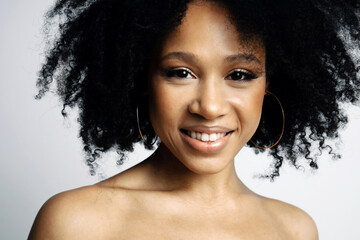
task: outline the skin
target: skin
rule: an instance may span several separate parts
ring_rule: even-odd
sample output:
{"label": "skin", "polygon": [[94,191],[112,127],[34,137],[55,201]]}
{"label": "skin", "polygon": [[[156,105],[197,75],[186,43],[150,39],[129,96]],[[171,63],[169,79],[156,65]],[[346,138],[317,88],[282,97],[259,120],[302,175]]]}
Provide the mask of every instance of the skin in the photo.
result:
{"label": "skin", "polygon": [[[226,10],[213,3],[197,1],[190,3],[182,24],[165,39],[153,62],[149,85],[150,115],[152,124],[162,143],[152,156],[136,166],[96,185],[80,188],[59,194],[48,200],[40,210],[29,235],[29,239],[205,239],[318,239],[316,226],[311,218],[303,211],[291,205],[255,194],[244,185],[235,173],[234,157],[249,140],[257,128],[261,113],[262,103],[266,88],[265,67],[265,49],[260,40],[255,39],[243,45],[241,35],[230,22],[226,16]],[[225,127],[229,133],[223,147],[215,151],[199,151],[185,141],[182,131],[195,127]],[[169,73],[169,69],[177,71]]]}

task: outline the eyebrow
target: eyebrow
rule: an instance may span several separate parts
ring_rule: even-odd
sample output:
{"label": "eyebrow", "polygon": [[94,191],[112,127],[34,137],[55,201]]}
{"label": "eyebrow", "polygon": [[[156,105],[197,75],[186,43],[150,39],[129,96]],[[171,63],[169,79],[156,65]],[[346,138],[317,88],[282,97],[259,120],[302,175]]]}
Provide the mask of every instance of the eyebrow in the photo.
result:
{"label": "eyebrow", "polygon": [[190,62],[198,62],[198,61],[195,55],[191,53],[181,52],[171,52],[165,55],[166,56],[161,57],[160,61],[163,61],[169,59],[178,59]]}
{"label": "eyebrow", "polygon": [[[198,60],[196,56],[194,54],[185,52],[171,52],[160,58],[160,61],[163,61],[169,59],[178,59],[189,62],[198,62]],[[239,61],[251,63],[249,62],[255,62],[259,64],[261,64],[261,62],[256,56],[252,54],[247,54],[243,53],[241,54],[236,54],[228,56],[225,58],[225,62],[232,62]]]}
{"label": "eyebrow", "polygon": [[255,55],[251,54],[234,54],[236,55],[231,55],[225,58],[225,61],[228,62],[240,61],[247,62],[255,62],[259,64],[261,64],[261,62]]}

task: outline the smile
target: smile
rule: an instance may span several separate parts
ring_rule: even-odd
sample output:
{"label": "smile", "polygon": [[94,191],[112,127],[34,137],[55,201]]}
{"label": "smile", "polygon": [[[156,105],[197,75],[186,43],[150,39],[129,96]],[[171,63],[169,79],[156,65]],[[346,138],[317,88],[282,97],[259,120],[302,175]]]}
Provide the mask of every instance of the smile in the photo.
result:
{"label": "smile", "polygon": [[186,144],[195,150],[199,152],[208,153],[213,153],[217,152],[221,150],[226,146],[228,142],[230,137],[234,131],[227,129],[217,129],[219,130],[212,129],[211,131],[208,129],[203,129],[197,128],[199,129],[193,129],[189,130],[181,129],[180,132],[182,133],[181,135]]}
{"label": "smile", "polygon": [[227,134],[225,133],[212,133],[210,134],[198,132],[192,131],[187,131],[187,135],[194,139],[197,139],[204,142],[212,142],[216,141],[221,138],[225,136]]}

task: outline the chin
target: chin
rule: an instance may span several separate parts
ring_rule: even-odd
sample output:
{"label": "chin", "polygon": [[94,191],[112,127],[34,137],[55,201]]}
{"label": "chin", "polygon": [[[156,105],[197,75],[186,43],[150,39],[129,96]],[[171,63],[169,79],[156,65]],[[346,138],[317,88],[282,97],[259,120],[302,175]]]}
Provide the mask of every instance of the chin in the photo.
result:
{"label": "chin", "polygon": [[192,172],[196,174],[203,175],[216,174],[224,170],[231,164],[233,164],[234,158],[226,158],[230,160],[226,160],[225,162],[224,158],[208,157],[201,157],[203,158],[197,157],[199,158],[195,158],[196,160],[192,159],[188,159],[184,161],[181,161],[184,166]]}

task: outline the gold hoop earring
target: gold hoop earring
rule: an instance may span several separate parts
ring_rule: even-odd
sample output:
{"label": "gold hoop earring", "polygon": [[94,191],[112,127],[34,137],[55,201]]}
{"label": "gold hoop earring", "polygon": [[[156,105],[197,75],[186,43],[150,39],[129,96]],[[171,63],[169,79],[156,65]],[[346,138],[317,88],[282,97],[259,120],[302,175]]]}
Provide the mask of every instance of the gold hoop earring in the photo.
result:
{"label": "gold hoop earring", "polygon": [[137,105],[136,110],[137,124],[139,133],[143,141],[147,146],[152,147],[156,142],[158,138],[158,136],[156,136],[155,141],[150,144],[147,142],[143,136],[143,135],[140,128],[139,117],[138,111],[138,107]]}
{"label": "gold hoop earring", "polygon": [[276,94],[271,93],[270,91],[266,91],[267,94],[271,95],[276,99],[279,104],[281,109],[283,122],[282,127],[281,133],[279,138],[273,145],[265,147],[264,146],[260,146],[255,143],[250,139],[251,143],[255,145],[257,147],[263,149],[269,149],[277,145],[280,141],[283,135],[285,127],[285,115],[283,107],[280,101],[275,95]]}

